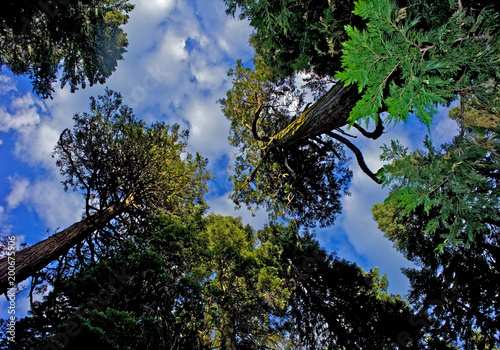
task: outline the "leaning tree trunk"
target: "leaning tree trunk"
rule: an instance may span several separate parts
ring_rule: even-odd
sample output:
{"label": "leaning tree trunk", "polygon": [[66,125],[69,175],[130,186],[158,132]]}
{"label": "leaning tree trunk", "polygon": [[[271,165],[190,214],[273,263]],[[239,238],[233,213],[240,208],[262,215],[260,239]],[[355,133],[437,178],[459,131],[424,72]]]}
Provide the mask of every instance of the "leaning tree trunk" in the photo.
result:
{"label": "leaning tree trunk", "polygon": [[312,138],[326,133],[347,125],[347,120],[351,111],[360,98],[357,86],[353,85],[346,86],[339,82],[319,99],[296,119],[285,128],[271,137],[268,147],[285,147],[300,143]]}
{"label": "leaning tree trunk", "polygon": [[[132,203],[132,198],[129,198],[116,204],[81,221],[76,223],[65,229],[34,245],[21,250],[15,253],[15,270],[15,284],[16,284],[34,275],[54,260],[68,252],[68,250],[88,237],[97,230],[101,228],[124,211],[126,207]],[[14,285],[8,277],[9,257],[6,257],[0,260],[0,293],[4,293]],[[13,261],[12,256],[9,261]]]}

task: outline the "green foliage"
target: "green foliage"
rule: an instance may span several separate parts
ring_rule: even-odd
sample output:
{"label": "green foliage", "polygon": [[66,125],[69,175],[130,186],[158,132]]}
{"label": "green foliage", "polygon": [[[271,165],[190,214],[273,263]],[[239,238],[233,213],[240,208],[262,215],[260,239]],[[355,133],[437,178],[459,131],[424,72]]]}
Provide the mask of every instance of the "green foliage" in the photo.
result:
{"label": "green foliage", "polygon": [[86,200],[87,214],[104,209],[112,204],[133,197],[134,208],[139,213],[153,213],[158,210],[179,213],[203,204],[203,194],[207,191],[206,182],[211,175],[204,169],[208,160],[186,153],[187,131],[181,132],[178,125],[170,126],[163,123],[156,123],[149,126],[135,117],[131,108],[122,104],[121,94],[106,89],[106,94],[95,99],[91,97],[90,109],[91,113],[75,114],[73,131],[68,129],[62,133],[54,152],[58,166],[66,179],[63,183],[67,189],[81,190]]}
{"label": "green foliage", "polygon": [[[404,272],[410,278],[411,288],[409,298],[418,314],[427,320],[422,325],[431,338],[430,347],[436,348],[440,340],[458,346],[457,339],[465,343],[465,350],[498,346],[499,333],[498,285],[499,271],[498,267],[500,218],[498,209],[500,205],[499,178],[499,133],[486,129],[464,128],[463,132],[450,143],[436,149],[427,139],[425,152],[420,150],[410,153],[394,141],[391,147],[385,147],[383,157],[394,162],[384,167],[384,180],[386,185],[392,184],[391,193],[385,201],[372,207],[372,212],[382,231],[407,258],[415,263],[421,269],[408,269]],[[464,103],[465,119],[470,127],[483,119],[482,112]]]}
{"label": "green foliage", "polygon": [[57,80],[57,76],[62,69],[61,87],[69,84],[72,93],[80,86],[84,89],[87,84],[91,86],[97,83],[103,84],[116,68],[117,61],[122,59],[128,45],[126,35],[121,27],[128,22],[128,13],[135,7],[125,0],[71,1],[40,1],[20,0],[10,2],[4,5],[0,19],[0,68],[4,65],[16,75],[29,75],[35,92],[44,98],[51,97],[54,91],[53,85]]}
{"label": "green foliage", "polygon": [[262,57],[266,63],[276,69],[280,77],[292,76],[296,72],[305,70],[314,72],[322,76],[327,75],[333,76],[334,72],[340,68],[341,44],[346,38],[344,26],[348,24],[359,23],[359,18],[354,18],[351,13],[354,7],[352,0],[316,0],[312,1],[272,0],[261,1],[249,0],[225,0],[227,7],[227,12],[234,15],[239,7],[239,18],[248,18],[255,31],[250,40],[257,54]]}
{"label": "green foliage", "polygon": [[[375,269],[366,273],[354,264],[335,258],[320,248],[318,242],[309,234],[299,235],[298,227],[272,224],[257,232],[236,218],[213,215],[206,217],[159,214],[151,223],[149,229],[138,232],[119,244],[115,254],[109,259],[97,263],[68,278],[59,278],[43,301],[34,303],[30,316],[17,322],[15,329],[23,334],[12,350],[42,348],[48,344],[60,345],[66,342],[71,349],[152,349],[165,348],[188,349],[321,349],[327,346],[333,349],[374,347],[381,348],[395,344],[400,331],[408,327],[409,310],[402,298],[387,293],[388,280]],[[418,343],[418,331],[411,334],[412,342]],[[0,341],[0,348],[7,344]]]}
{"label": "green foliage", "polygon": [[257,56],[254,69],[244,68],[240,61],[228,74],[233,77],[233,88],[227,92],[226,98],[219,101],[226,117],[231,120],[230,143],[239,148],[231,178],[235,191],[231,196],[237,205],[246,204],[249,209],[262,206],[269,210],[271,217],[288,216],[299,221],[304,225],[314,226],[317,222],[323,226],[331,225],[341,209],[340,198],[345,193],[352,174],[346,165],[347,159],[340,144],[329,140],[311,140],[299,145],[278,146],[272,144],[272,137],[294,120],[294,114],[299,114],[303,107],[303,92],[295,87],[293,79],[278,80],[272,70]]}
{"label": "green foliage", "polygon": [[[420,349],[420,331],[411,326],[410,321],[412,315],[406,302],[399,296],[395,296],[387,292],[388,283],[385,275],[381,277],[377,268],[367,273],[354,264],[338,258],[322,249],[312,235],[307,233],[300,235],[297,226],[291,224],[286,226],[271,224],[258,233],[263,240],[270,240],[280,252],[282,276],[291,289],[287,312],[281,315],[281,325],[298,349],[358,349],[375,348],[380,349],[401,346],[405,348]],[[406,342],[400,342],[399,336],[403,332],[408,335]]]}
{"label": "green foliage", "polygon": [[438,214],[428,221],[425,231],[427,235],[435,235],[439,226],[444,225],[447,232],[443,234],[444,242],[438,246],[441,251],[446,244],[459,245],[472,242],[483,232],[487,232],[491,223],[500,221],[498,210],[500,198],[497,175],[499,167],[499,141],[497,133],[478,131],[464,134],[455,138],[453,142],[438,149],[434,148],[429,140],[425,141],[426,152],[418,150],[410,154],[395,143],[390,147],[385,147],[382,159],[394,161],[390,164],[385,166],[382,171],[385,185],[394,184],[387,200],[393,202],[402,209],[404,215],[409,215],[420,207],[426,214],[437,211]]}
{"label": "green foliage", "polygon": [[196,269],[203,277],[203,297],[205,304],[205,310],[203,338],[206,344],[210,344],[210,348],[232,349],[236,348],[261,349],[272,346],[274,342],[283,336],[273,326],[272,315],[286,308],[289,292],[278,275],[279,262],[276,260],[280,255],[273,255],[268,244],[258,241],[255,233],[250,226],[243,227],[240,219],[215,215],[207,218],[205,230],[201,233],[200,238],[205,245],[204,252]]}
{"label": "green foliage", "polygon": [[498,12],[486,7],[475,17],[469,16],[465,9],[457,8],[447,21],[436,27],[421,28],[421,17],[405,7],[400,8],[391,0],[369,0],[356,2],[354,13],[367,21],[366,29],[361,30],[353,26],[345,27],[350,39],[343,43],[342,70],[336,76],[346,84],[357,84],[362,97],[350,114],[351,123],[360,119],[367,120],[378,117],[379,111],[387,111],[391,122],[407,121],[411,112],[429,127],[438,104],[447,104],[464,92],[470,90],[481,90],[486,82],[497,81],[500,76],[498,30]]}
{"label": "green foliage", "polygon": [[[375,205],[371,210],[380,228],[389,239],[394,242],[394,246],[408,259],[420,267],[403,271],[410,280],[411,288],[408,297],[415,311],[414,324],[418,323],[429,338],[428,347],[434,348],[443,343],[458,345],[464,343],[460,348],[469,349],[484,349],[489,347],[498,346],[498,333],[500,335],[498,298],[499,292],[498,280],[499,276],[498,263],[499,245],[499,224],[489,223],[487,229],[476,233],[474,241],[465,246],[453,246],[445,243],[445,237],[449,231],[444,224],[438,224],[434,234],[428,234],[427,227],[428,223],[440,215],[439,209],[435,208],[426,213],[421,204],[413,212],[406,214],[393,200]],[[436,254],[436,247],[442,245],[441,253]],[[481,330],[481,337],[477,338],[477,330]]]}

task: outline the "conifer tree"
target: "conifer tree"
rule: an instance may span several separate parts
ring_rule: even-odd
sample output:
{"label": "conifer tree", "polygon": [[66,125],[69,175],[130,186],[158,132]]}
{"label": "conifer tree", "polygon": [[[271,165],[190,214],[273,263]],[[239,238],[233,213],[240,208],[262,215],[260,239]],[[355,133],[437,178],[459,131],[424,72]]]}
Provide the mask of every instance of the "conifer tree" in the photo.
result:
{"label": "conifer tree", "polygon": [[[205,207],[203,196],[207,189],[206,182],[211,176],[205,169],[207,161],[198,154],[192,155],[186,152],[187,132],[181,132],[178,125],[170,126],[164,123],[156,123],[150,126],[135,117],[131,108],[123,104],[121,94],[106,89],[105,95],[90,99],[90,113],[75,114],[73,130],[66,129],[61,135],[54,152],[58,166],[66,179],[63,183],[66,190],[71,189],[82,192],[84,213],[82,220],[36,244],[16,253],[16,283],[20,282],[36,273],[53,261],[65,255],[74,246],[80,263],[85,264],[105,257],[110,253],[107,248],[111,241],[125,238],[128,231],[135,227],[138,231],[143,223],[147,225],[147,218],[159,211],[178,214],[200,211]],[[0,292],[7,291],[7,257],[0,261]],[[85,257],[81,250],[88,250],[89,256]]]}
{"label": "conifer tree", "polygon": [[128,42],[122,27],[129,19],[128,13],[135,7],[126,0],[94,0],[90,1],[44,0],[39,1],[17,0],[4,2],[0,16],[0,69],[4,66],[17,75],[27,75],[31,79],[34,92],[44,98],[51,97],[54,91],[53,86],[61,73],[61,87],[69,85],[71,92],[87,85],[102,84],[116,70],[117,62],[123,58]]}
{"label": "conifer tree", "polygon": [[[331,142],[341,142],[353,152],[362,170],[376,182],[381,183],[380,175],[367,168],[361,153],[341,128],[345,126],[357,128],[365,137],[378,138],[388,123],[406,122],[412,113],[425,124],[430,125],[436,107],[468,94],[481,94],[486,90],[494,90],[489,96],[495,96],[500,76],[498,30],[499,3],[495,1],[451,1],[447,2],[425,1],[420,2],[387,0],[347,1],[275,1],[227,0],[228,12],[235,14],[236,9],[240,8],[240,17],[249,19],[255,31],[250,40],[257,52],[256,63],[261,61],[272,70],[267,79],[268,83],[278,87],[301,70],[312,74],[308,86],[313,88],[321,97],[310,106],[289,110],[287,119],[275,108],[279,100],[252,93],[251,76],[236,76],[233,87],[223,102],[225,115],[233,122],[232,134],[238,139],[242,157],[235,174],[237,186],[235,191],[243,191],[238,201],[251,205],[260,204],[253,193],[252,186],[263,188],[265,193],[279,193],[292,186],[289,181],[278,181],[270,186],[265,177],[258,176],[274,166],[281,178],[293,173],[296,178],[308,179],[309,171],[290,166],[289,157],[283,150],[295,150],[294,158],[307,159],[313,145],[329,158],[337,156],[331,149]],[[372,133],[361,128],[363,122],[376,126]],[[262,64],[255,64],[255,76],[262,77]],[[235,98],[244,101],[239,105],[230,101]],[[388,112],[385,121],[380,118],[381,112]],[[299,97],[294,106],[303,106]],[[332,166],[317,171],[331,171]],[[249,190],[242,190],[243,183]],[[293,198],[301,198],[295,192]],[[246,126],[248,133],[241,132]],[[325,87],[334,84],[329,90]]]}

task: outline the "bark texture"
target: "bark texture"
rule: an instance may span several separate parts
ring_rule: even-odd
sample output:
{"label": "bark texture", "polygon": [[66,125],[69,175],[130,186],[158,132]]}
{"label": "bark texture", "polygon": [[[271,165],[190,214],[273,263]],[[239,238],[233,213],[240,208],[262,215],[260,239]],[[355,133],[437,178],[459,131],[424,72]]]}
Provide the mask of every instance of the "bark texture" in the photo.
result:
{"label": "bark texture", "polygon": [[[113,219],[123,212],[132,202],[132,197],[114,205],[81,221],[76,223],[65,229],[34,245],[16,252],[15,257],[15,285],[34,275],[53,261],[67,252],[78,243],[81,242],[98,229],[103,227]],[[0,293],[4,293],[9,289],[13,287],[10,283],[8,276],[9,258],[6,257],[0,260]],[[13,261],[11,256],[10,261]]]}
{"label": "bark texture", "polygon": [[271,137],[268,147],[290,146],[321,135],[347,125],[347,120],[353,107],[359,100],[360,96],[355,85],[345,86],[339,82],[334,86],[296,119],[285,128]]}

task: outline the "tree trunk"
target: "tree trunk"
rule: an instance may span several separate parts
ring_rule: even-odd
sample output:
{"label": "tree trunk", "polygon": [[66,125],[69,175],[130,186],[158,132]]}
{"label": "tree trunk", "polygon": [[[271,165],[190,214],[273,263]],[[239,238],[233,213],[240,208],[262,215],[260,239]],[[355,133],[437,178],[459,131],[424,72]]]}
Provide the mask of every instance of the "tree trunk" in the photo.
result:
{"label": "tree trunk", "polygon": [[293,145],[303,141],[326,133],[346,125],[351,111],[360,98],[356,85],[345,86],[339,82],[334,86],[296,119],[285,128],[271,137],[268,147],[284,147]]}
{"label": "tree trunk", "polygon": [[117,204],[76,223],[65,229],[34,245],[16,252],[14,257],[10,257],[10,262],[15,261],[15,270],[15,280],[8,279],[9,256],[0,260],[0,293],[4,293],[15,285],[32,276],[45,267],[54,260],[68,252],[68,250],[88,237],[98,229],[103,227],[118,215],[122,213],[126,207],[132,203],[132,198],[129,198]]}

